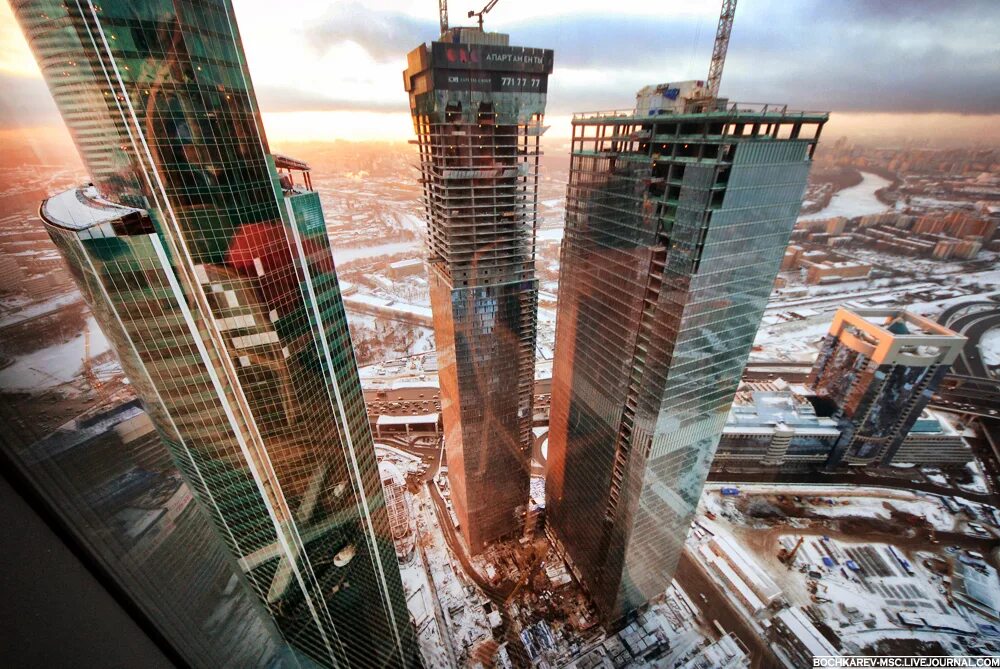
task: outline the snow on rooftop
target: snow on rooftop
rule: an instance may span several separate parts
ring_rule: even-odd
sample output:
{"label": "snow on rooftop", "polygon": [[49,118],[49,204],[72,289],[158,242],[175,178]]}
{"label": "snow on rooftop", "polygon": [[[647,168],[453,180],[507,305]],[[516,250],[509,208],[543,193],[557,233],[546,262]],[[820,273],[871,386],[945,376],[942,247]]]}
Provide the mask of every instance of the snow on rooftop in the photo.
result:
{"label": "snow on rooftop", "polygon": [[394,380],[391,385],[391,389],[395,390],[407,388],[418,388],[437,389],[440,387],[437,375],[426,375],[427,379],[411,378],[402,378]]}
{"label": "snow on rooftop", "polygon": [[74,188],[57,194],[45,200],[42,206],[43,217],[52,224],[72,230],[81,230],[120,219],[130,213],[143,212],[143,210],[124,206],[102,199],[94,185],[81,188]]}
{"label": "snow on rooftop", "polygon": [[818,630],[797,606],[782,610],[776,617],[792,632],[813,656],[839,656],[840,654]]}
{"label": "snow on rooftop", "polygon": [[391,481],[394,485],[405,486],[405,478],[402,472],[396,464],[387,459],[378,460],[378,467],[381,480],[383,484],[387,481]]}
{"label": "snow on rooftop", "polygon": [[727,558],[738,570],[740,576],[747,580],[752,588],[766,601],[770,602],[781,594],[781,589],[760,566],[754,558],[744,550],[742,546],[722,532],[717,532],[711,541],[720,550],[726,554]]}
{"label": "snow on rooftop", "polygon": [[389,264],[389,267],[395,269],[400,269],[414,266],[423,264],[423,260],[418,258],[409,259],[393,262]]}
{"label": "snow on rooftop", "polygon": [[378,426],[393,425],[420,424],[437,424],[439,416],[438,412],[429,414],[411,415],[400,415],[396,416],[383,414],[379,416],[377,423]]}
{"label": "snow on rooftop", "polygon": [[714,559],[711,563],[718,572],[720,576],[726,580],[731,588],[739,593],[744,602],[750,607],[754,614],[766,608],[765,604],[757,595],[754,591],[729,564],[722,559],[712,555]]}

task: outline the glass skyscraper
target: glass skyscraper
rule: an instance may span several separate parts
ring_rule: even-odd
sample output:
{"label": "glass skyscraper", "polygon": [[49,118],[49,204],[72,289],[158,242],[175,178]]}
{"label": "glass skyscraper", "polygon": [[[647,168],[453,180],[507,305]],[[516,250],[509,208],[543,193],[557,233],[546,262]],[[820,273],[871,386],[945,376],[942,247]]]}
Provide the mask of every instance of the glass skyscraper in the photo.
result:
{"label": "glass skyscraper", "polygon": [[134,400],[100,407],[62,425],[52,433],[36,439],[30,426],[19,426],[17,418],[2,407],[5,430],[0,443],[25,476],[107,574],[116,581],[170,647],[188,666],[309,667],[312,663],[293,660],[274,623],[240,579],[205,510],[193,500],[192,490],[185,482],[146,413]]}
{"label": "glass skyscraper", "polygon": [[534,267],[539,145],[553,51],[509,46],[509,36],[470,28],[453,28],[442,35],[440,41],[418,47],[409,54],[404,79],[419,147],[424,206],[428,225],[428,264],[451,498],[466,543],[475,554],[488,542],[517,532],[528,498],[538,286]]}
{"label": "glass skyscraper", "polygon": [[813,150],[827,113],[790,112],[783,107],[740,106],[701,97],[701,105],[682,99],[681,90],[701,87],[692,83],[654,89],[666,104],[658,107],[641,94],[637,111],[575,115],[565,234],[562,249],[546,487],[546,509],[549,531],[608,624],[618,621],[629,612],[663,592],[672,578],[718,442],[802,200]]}
{"label": "glass skyscraper", "polygon": [[318,195],[311,190],[307,164],[270,153],[229,0],[108,0],[97,4],[15,0],[13,7],[94,183],[56,195],[43,202],[40,214],[196,499],[208,512],[240,570],[286,640],[302,656],[324,666],[407,667],[419,664],[414,633],[407,613],[359,379]]}

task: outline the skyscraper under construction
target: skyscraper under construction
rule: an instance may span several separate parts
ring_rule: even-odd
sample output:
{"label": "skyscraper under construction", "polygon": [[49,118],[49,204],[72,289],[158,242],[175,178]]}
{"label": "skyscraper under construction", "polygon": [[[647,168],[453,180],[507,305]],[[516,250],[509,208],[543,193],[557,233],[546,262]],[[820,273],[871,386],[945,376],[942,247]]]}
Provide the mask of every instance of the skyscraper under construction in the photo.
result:
{"label": "skyscraper under construction", "polygon": [[539,144],[553,51],[509,46],[509,36],[470,28],[446,29],[440,40],[410,51],[404,78],[419,148],[424,207],[428,223],[428,260],[451,496],[464,538],[474,553],[487,542],[516,532],[528,495],[536,325],[537,285],[534,268]]}
{"label": "skyscraper under construction", "polygon": [[801,203],[813,152],[827,113],[789,111],[783,106],[737,105],[705,93],[702,81],[643,88],[633,111],[575,115],[565,234],[562,250],[546,486],[547,523],[554,539],[609,624],[663,592],[673,576],[716,447]]}
{"label": "skyscraper under construction", "polygon": [[[228,0],[74,3],[51,0],[17,0],[13,6],[94,183],[53,196],[42,204],[40,215],[198,502],[206,509],[245,578],[234,582],[252,589],[304,666],[412,667],[419,664],[414,633],[409,620],[347,324],[318,194],[311,190],[308,164],[269,152],[231,4]],[[220,624],[229,614],[221,602],[216,616]],[[212,662],[203,657],[189,659],[193,666]]]}

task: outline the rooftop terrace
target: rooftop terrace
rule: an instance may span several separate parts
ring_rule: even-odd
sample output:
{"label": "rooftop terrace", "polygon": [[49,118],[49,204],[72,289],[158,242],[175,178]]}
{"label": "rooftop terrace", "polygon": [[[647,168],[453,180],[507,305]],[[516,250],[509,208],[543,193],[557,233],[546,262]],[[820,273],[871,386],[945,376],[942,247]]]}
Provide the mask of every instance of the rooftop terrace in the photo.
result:
{"label": "rooftop terrace", "polygon": [[41,214],[46,223],[78,232],[102,224],[120,220],[129,215],[145,215],[144,210],[132,208],[111,202],[101,197],[96,187],[91,184],[77,188],[72,188],[52,196],[42,203]]}

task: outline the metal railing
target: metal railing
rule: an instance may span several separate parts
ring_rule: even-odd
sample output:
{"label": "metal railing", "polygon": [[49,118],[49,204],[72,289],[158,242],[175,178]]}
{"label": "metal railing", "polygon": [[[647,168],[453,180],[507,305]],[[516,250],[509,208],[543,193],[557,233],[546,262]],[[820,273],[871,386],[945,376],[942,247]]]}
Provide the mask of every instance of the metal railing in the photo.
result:
{"label": "metal railing", "polygon": [[[784,118],[798,118],[829,115],[827,111],[790,110],[786,104],[744,102],[727,102],[725,106],[719,105],[714,108],[709,108],[687,112],[683,111],[663,111],[659,116],[669,116],[673,114],[683,114],[692,113],[729,115],[733,114],[778,115]],[[611,110],[578,112],[573,114],[572,121],[608,118],[629,118],[646,119],[657,118],[657,116],[643,116],[639,115],[636,108],[625,110]]]}

